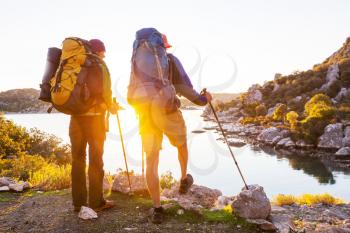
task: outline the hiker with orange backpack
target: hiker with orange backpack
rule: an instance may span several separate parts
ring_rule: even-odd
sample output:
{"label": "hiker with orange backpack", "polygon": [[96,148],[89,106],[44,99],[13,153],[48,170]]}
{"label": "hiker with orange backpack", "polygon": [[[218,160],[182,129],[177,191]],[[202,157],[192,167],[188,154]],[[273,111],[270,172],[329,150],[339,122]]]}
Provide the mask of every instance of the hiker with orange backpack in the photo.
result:
{"label": "hiker with orange backpack", "polygon": [[[114,207],[113,203],[106,201],[103,196],[103,180],[104,176],[103,163],[103,149],[106,136],[106,126],[105,117],[108,110],[111,114],[116,114],[118,110],[118,105],[112,102],[111,80],[107,66],[103,60],[105,52],[105,47],[102,41],[95,39],[88,41],[78,38],[73,37],[64,39],[60,57],[60,52],[58,48],[50,48],[48,56],[48,68],[45,73],[41,90],[40,99],[51,103],[54,108],[61,112],[71,115],[69,130],[69,134],[71,142],[72,160],[72,195],[74,211],[80,211],[81,206],[88,206],[96,211]],[[86,178],[86,149],[88,144],[89,146],[89,158],[88,179],[89,187],[87,191]],[[59,62],[52,58],[61,57]],[[49,84],[51,92],[46,91]],[[50,51],[54,54],[50,57]]]}
{"label": "hiker with orange backpack", "polygon": [[167,48],[171,47],[168,43],[166,37],[153,28],[145,28],[136,32],[136,38],[133,45],[132,65],[131,72],[130,81],[128,89],[128,102],[134,107],[139,119],[139,130],[141,137],[143,149],[146,154],[146,179],[149,192],[153,201],[154,208],[150,220],[154,223],[158,224],[162,222],[163,216],[163,209],[160,203],[160,192],[158,171],[159,153],[162,144],[163,134],[167,136],[171,144],[178,148],[178,157],[181,168],[181,175],[179,191],[182,194],[187,193],[193,183],[193,177],[187,171],[188,153],[185,122],[180,109],[180,101],[176,95],[179,94],[185,97],[197,105],[206,105],[212,98],[210,93],[206,93],[201,95],[194,90],[190,80],[179,60],[173,55],[166,52]]}

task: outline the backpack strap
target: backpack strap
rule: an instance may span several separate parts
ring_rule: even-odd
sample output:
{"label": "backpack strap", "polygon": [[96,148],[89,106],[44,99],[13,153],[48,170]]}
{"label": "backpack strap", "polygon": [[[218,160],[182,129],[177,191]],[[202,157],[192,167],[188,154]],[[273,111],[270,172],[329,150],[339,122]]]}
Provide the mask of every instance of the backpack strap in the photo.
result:
{"label": "backpack strap", "polygon": [[164,78],[163,72],[161,67],[159,57],[155,47],[154,46],[150,46],[148,42],[146,41],[145,40],[145,45],[146,45],[148,49],[152,50],[155,57],[157,67],[157,71],[159,76],[161,80],[163,85],[165,85],[166,84]]}

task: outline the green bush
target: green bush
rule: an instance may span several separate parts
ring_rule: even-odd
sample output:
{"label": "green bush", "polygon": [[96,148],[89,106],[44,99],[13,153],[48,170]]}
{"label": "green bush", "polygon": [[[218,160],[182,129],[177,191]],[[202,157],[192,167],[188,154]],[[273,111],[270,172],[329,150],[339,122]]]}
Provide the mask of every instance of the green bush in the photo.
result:
{"label": "green bush", "polygon": [[0,177],[5,176],[12,177],[19,180],[28,180],[30,176],[30,174],[40,169],[48,164],[48,161],[47,161],[43,158],[39,156],[26,155],[22,155],[18,157],[13,159],[1,159],[0,162]]}
{"label": "green bush", "polygon": [[62,164],[70,162],[70,146],[66,144],[62,144],[62,140],[53,135],[50,135],[39,130],[35,128],[28,131],[26,129],[15,124],[11,121],[7,120],[3,117],[0,117],[0,158],[13,158],[28,154],[31,155],[38,155]]}

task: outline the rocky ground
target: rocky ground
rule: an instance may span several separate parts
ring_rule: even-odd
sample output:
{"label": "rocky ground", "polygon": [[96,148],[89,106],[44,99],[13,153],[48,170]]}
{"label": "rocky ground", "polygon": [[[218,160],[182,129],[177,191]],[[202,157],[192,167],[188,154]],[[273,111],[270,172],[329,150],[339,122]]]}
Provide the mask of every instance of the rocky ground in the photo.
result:
{"label": "rocky ground", "polygon": [[115,201],[116,207],[110,210],[98,213],[99,217],[95,220],[82,220],[77,217],[78,214],[73,211],[71,204],[71,197],[69,189],[58,192],[41,193],[33,192],[28,192],[23,194],[11,193],[0,193],[0,232],[96,232],[238,232],[262,232],[254,227],[236,218],[228,219],[210,219],[190,211],[178,211],[178,207],[172,207],[166,210],[166,218],[164,224],[160,225],[155,225],[148,222],[148,212],[151,207],[151,203],[150,199],[137,196],[129,197],[128,195],[117,193],[111,193],[107,199]]}
{"label": "rocky ground", "polygon": [[[244,145],[247,143],[260,147],[269,148],[275,154],[281,153],[289,155],[299,155],[322,158],[332,163],[332,166],[342,169],[350,170],[350,124],[344,123],[337,123],[328,125],[325,129],[324,133],[320,138],[318,145],[316,146],[309,144],[301,140],[295,142],[290,139],[290,131],[279,126],[279,123],[271,123],[276,124],[268,128],[251,124],[243,125],[238,122],[244,114],[237,108],[232,108],[226,111],[217,113],[223,126],[225,132],[229,139],[230,145],[239,147]],[[209,109],[206,109],[203,114],[204,120],[215,122],[215,117],[211,114]],[[213,127],[207,129],[215,129],[219,131],[218,127],[215,124]],[[274,110],[269,110],[270,114]]]}
{"label": "rocky ground", "polygon": [[[235,197],[230,198],[221,196],[219,191],[200,186],[194,186],[188,195],[182,197],[176,194],[173,189],[167,190],[162,199],[168,199],[164,204],[166,211],[166,219],[162,225],[155,225],[149,222],[147,217],[152,204],[148,197],[136,195],[131,196],[117,192],[109,193],[107,199],[115,201],[116,207],[110,210],[98,213],[98,219],[92,220],[82,220],[78,218],[78,214],[72,210],[70,190],[47,192],[28,191],[24,193],[16,193],[12,192],[0,193],[0,232],[242,232],[267,232],[258,228],[268,229],[272,232],[299,232],[314,233],[318,232],[331,233],[350,233],[350,204],[334,205],[319,204],[311,206],[302,205],[280,206],[271,205],[271,210],[266,219],[255,219],[245,220],[230,214],[222,215],[219,209],[235,201]],[[266,214],[268,209],[265,205],[259,213]],[[180,206],[175,202],[169,202],[169,198],[179,200]],[[210,209],[198,207],[202,205],[206,207],[217,206]],[[236,209],[240,211],[239,204],[235,203]],[[187,210],[192,206],[198,209]],[[248,198],[245,194],[239,198]],[[248,214],[246,210],[242,213]]]}

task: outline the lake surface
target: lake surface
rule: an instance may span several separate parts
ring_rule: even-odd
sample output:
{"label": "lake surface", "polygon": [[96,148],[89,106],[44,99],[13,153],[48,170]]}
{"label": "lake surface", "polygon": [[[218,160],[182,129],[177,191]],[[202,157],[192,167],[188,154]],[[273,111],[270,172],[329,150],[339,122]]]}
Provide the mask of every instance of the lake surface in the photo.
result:
{"label": "lake surface", "polygon": [[[317,159],[292,155],[277,155],[272,152],[267,153],[262,150],[258,150],[250,145],[246,145],[240,148],[232,148],[248,184],[258,184],[263,186],[269,198],[279,193],[299,195],[305,193],[329,193],[337,197],[350,201],[350,172],[335,170],[328,164]],[[213,122],[204,122],[201,116],[202,110],[184,110],[183,114],[187,125],[189,150],[190,154],[188,170],[194,177],[196,183],[221,190],[224,195],[235,195],[242,189],[243,183],[225,144],[218,140],[219,136],[215,130],[211,130],[200,133],[204,128],[213,126]],[[22,126],[29,128],[35,127],[49,133],[57,135],[69,144],[68,128],[69,122],[69,116],[62,114],[7,114],[7,118]],[[141,144],[137,129],[137,121],[133,111],[129,109],[120,112],[120,117],[127,153],[129,168],[141,174]],[[122,150],[118,132],[116,116],[110,116],[110,131],[105,142],[104,167],[106,172],[115,173],[118,168],[125,169]],[[167,171],[171,171],[175,177],[179,179],[180,171],[176,148],[172,147],[165,136],[163,143],[163,149],[160,154],[159,173],[161,174]]]}

